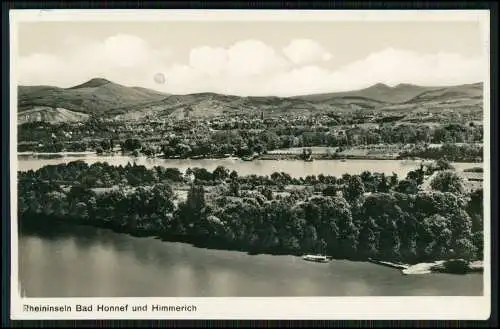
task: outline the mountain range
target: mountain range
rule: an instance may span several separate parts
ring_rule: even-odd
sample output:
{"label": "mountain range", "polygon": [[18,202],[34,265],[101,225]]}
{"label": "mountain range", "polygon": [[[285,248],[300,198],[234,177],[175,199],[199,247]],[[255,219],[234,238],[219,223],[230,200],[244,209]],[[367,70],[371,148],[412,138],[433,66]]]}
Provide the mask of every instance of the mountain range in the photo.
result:
{"label": "mountain range", "polygon": [[201,93],[182,95],[172,95],[145,88],[124,86],[102,78],[94,78],[82,84],[68,88],[62,88],[51,86],[18,86],[18,124],[30,121],[42,121],[55,122],[84,120],[93,115],[129,120],[137,120],[147,117],[163,118],[168,117],[208,117],[226,114],[261,112],[276,114],[285,113],[305,114],[327,110],[350,111],[357,110],[412,111],[422,109],[427,111],[449,109],[455,111],[477,109],[482,110],[483,84],[479,83],[445,87],[431,87],[403,84],[392,87],[380,83],[364,89],[345,92],[339,92],[288,97],[265,96],[259,97],[252,96],[246,97],[213,93]]}

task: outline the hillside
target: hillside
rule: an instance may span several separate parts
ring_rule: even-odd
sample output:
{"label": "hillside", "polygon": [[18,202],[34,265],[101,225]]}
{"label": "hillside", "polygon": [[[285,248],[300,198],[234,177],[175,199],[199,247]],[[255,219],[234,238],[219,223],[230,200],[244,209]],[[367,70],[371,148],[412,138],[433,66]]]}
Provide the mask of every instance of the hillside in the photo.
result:
{"label": "hillside", "polygon": [[263,112],[276,114],[288,112],[299,113],[309,113],[326,107],[322,104],[313,104],[309,102],[289,98],[269,97],[243,97],[210,93],[197,93],[199,94],[177,95],[172,95],[165,98],[161,101],[148,104],[145,106],[135,106],[113,110],[108,114],[113,114],[122,119],[138,119],[153,114],[157,117],[161,118],[170,116],[178,118],[182,118],[186,116],[195,117],[211,117],[226,114],[251,113],[258,113]]}
{"label": "hillside", "polygon": [[21,122],[35,120],[59,121],[70,120],[84,120],[90,114],[101,115],[127,120],[135,120],[152,116],[157,118],[174,117],[210,117],[224,114],[253,113],[263,112],[276,114],[287,113],[306,114],[317,111],[331,110],[340,111],[365,110],[400,111],[411,111],[419,109],[432,110],[461,110],[482,109],[482,83],[445,87],[430,87],[402,84],[392,87],[382,84],[378,84],[364,89],[347,92],[288,97],[244,97],[211,93],[200,93],[184,95],[171,95],[140,87],[128,87],[100,78],[96,78],[70,88],[61,88],[49,86],[20,86],[18,103]]}
{"label": "hillside", "polygon": [[464,85],[429,89],[406,101],[398,104],[382,107],[381,110],[402,110],[411,111],[419,109],[424,109],[430,111],[439,111],[443,110],[460,111],[470,111],[484,108],[483,107],[483,83],[477,83],[473,84],[468,84]]}
{"label": "hillside", "polygon": [[29,122],[42,121],[55,123],[58,122],[72,122],[83,121],[88,119],[89,115],[84,113],[71,111],[63,108],[55,108],[39,106],[35,106],[30,110],[23,111],[18,113],[18,124]]}
{"label": "hillside", "polygon": [[418,95],[407,101],[413,103],[434,101],[438,101],[462,99],[483,99],[483,83],[477,83],[475,84],[470,84],[458,86],[454,86],[442,88],[435,88],[431,90],[426,91]]}
{"label": "hillside", "polygon": [[324,102],[333,99],[346,98],[350,99],[351,98],[358,99],[356,98],[368,99],[382,103],[395,104],[405,102],[425,92],[439,89],[439,87],[427,87],[408,84],[400,84],[394,87],[391,87],[381,83],[379,83],[364,89],[345,92],[342,92],[310,95],[294,97],[296,98],[314,102]]}
{"label": "hillside", "polygon": [[18,86],[18,111],[21,112],[31,110],[38,107],[63,108],[73,111],[89,114],[102,114],[111,109],[120,108],[125,106],[138,105],[161,100],[167,96],[159,92],[142,88],[132,87],[128,87],[111,82],[105,79],[97,78],[88,81],[80,85],[68,88],[63,88],[44,86]]}
{"label": "hillside", "polygon": [[402,84],[392,88],[382,84],[378,84],[368,88],[356,91],[341,93],[322,94],[282,98],[273,96],[265,97],[242,97],[209,93],[203,93],[184,95],[169,95],[159,102],[153,102],[145,106],[135,106],[114,110],[109,114],[115,114],[122,119],[137,119],[152,115],[159,118],[173,116],[181,118],[187,115],[194,117],[207,117],[224,114],[253,113],[263,112],[276,114],[285,113],[307,114],[315,111],[332,110],[342,111],[363,110],[412,111],[417,109],[434,110],[450,109],[455,110],[466,110],[477,109],[482,110],[482,82],[478,84],[448,87],[426,87]]}

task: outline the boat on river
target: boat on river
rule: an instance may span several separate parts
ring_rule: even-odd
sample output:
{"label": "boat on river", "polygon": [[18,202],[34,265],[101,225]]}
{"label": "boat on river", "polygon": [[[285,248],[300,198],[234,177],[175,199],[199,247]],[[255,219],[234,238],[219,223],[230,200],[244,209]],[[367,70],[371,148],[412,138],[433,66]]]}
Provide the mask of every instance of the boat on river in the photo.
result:
{"label": "boat on river", "polygon": [[322,263],[326,263],[330,261],[329,260],[327,256],[321,255],[304,255],[302,258],[307,261],[318,262]]}
{"label": "boat on river", "polygon": [[368,258],[368,261],[372,262],[372,263],[389,267],[398,269],[405,270],[409,268],[409,265],[405,264],[397,263],[386,261],[379,260],[371,258]]}
{"label": "boat on river", "polygon": [[242,157],[242,160],[245,161],[251,161],[255,160],[258,156],[259,155],[255,153],[249,156],[246,156]]}

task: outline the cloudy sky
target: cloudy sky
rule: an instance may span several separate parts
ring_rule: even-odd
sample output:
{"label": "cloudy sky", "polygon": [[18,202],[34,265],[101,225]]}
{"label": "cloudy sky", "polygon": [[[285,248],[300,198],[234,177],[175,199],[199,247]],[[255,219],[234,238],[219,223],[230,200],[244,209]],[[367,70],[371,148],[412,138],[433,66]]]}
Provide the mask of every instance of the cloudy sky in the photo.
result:
{"label": "cloudy sky", "polygon": [[[282,96],[359,89],[381,82],[392,86],[402,82],[423,85],[451,85],[483,81],[485,60],[479,22],[473,22],[277,22],[226,22],[24,22],[18,24],[18,56],[16,62],[18,83],[22,85],[53,85],[61,87],[74,86],[95,77],[102,77],[124,85],[140,86],[177,94],[200,92],[215,92],[240,95],[277,95]],[[154,78],[159,72],[165,76],[164,84]]]}

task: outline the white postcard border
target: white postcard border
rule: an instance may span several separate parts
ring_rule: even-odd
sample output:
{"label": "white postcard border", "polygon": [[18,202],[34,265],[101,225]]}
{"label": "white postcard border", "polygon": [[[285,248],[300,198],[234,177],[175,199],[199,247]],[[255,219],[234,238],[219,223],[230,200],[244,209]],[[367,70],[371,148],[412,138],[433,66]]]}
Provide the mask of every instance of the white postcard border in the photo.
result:
{"label": "white postcard border", "polygon": [[[329,320],[344,319],[399,320],[421,319],[436,320],[485,320],[489,318],[491,309],[490,220],[490,132],[490,87],[489,78],[484,81],[484,138],[484,247],[485,253],[484,266],[484,295],[477,297],[317,297],[231,298],[46,298],[23,298],[18,282],[17,182],[17,78],[16,72],[17,46],[17,27],[20,22],[63,21],[162,21],[166,20],[179,21],[319,21],[337,20],[354,21],[442,21],[479,21],[483,29],[486,77],[490,76],[489,65],[490,50],[489,45],[489,10],[400,10],[386,11],[379,10],[315,11],[296,11],[256,10],[248,11],[226,10],[30,10],[10,10],[10,17],[10,109],[10,138],[11,230],[11,320],[102,319],[306,319]],[[173,306],[194,305],[198,308],[196,312],[101,312],[95,310],[100,305],[128,305],[129,309],[134,305],[169,305]],[[44,305],[60,306],[65,305],[72,306],[72,312],[24,312],[25,305],[39,306]],[[83,305],[94,305],[93,312],[75,312],[76,304]]]}

